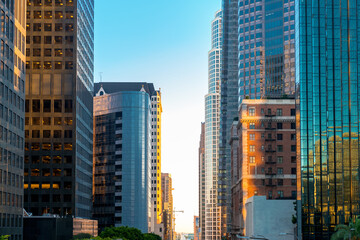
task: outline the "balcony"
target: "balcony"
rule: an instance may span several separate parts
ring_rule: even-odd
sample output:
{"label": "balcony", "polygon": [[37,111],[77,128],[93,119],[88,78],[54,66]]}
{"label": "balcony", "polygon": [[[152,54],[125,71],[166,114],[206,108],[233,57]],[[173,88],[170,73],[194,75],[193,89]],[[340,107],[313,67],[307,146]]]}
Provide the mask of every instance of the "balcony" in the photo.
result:
{"label": "balcony", "polygon": [[265,164],[276,164],[276,162],[274,161],[265,161]]}
{"label": "balcony", "polygon": [[268,187],[274,187],[277,186],[273,183],[266,183],[265,185]]}
{"label": "balcony", "polygon": [[265,117],[275,117],[277,115],[270,113],[272,114],[267,113],[269,114],[265,114]]}
{"label": "balcony", "polygon": [[273,149],[266,149],[265,152],[268,153],[275,153],[277,151]]}
{"label": "balcony", "polygon": [[265,130],[272,130],[270,131],[275,130],[277,129],[273,127],[265,127]]}
{"label": "balcony", "polygon": [[276,141],[276,139],[272,138],[265,138],[265,141]]}

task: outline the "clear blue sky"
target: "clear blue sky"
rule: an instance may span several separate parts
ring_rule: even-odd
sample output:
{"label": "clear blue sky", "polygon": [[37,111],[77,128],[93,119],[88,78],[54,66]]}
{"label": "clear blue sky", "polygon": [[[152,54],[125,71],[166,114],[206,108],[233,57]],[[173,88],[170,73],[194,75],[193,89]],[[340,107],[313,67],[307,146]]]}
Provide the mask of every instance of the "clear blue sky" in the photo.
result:
{"label": "clear blue sky", "polygon": [[200,124],[204,119],[204,96],[207,90],[207,53],[210,48],[210,25],[215,13],[221,6],[221,0],[108,0],[96,1],[95,8],[95,81],[99,82],[99,73],[103,71],[103,81],[115,81],[132,82],[141,81],[154,83],[155,88],[161,88],[163,105],[162,134],[162,171],[172,173],[174,192],[174,205],[177,210],[185,210],[184,214],[176,214],[176,232],[193,232],[193,216],[198,214],[198,152],[200,129]]}

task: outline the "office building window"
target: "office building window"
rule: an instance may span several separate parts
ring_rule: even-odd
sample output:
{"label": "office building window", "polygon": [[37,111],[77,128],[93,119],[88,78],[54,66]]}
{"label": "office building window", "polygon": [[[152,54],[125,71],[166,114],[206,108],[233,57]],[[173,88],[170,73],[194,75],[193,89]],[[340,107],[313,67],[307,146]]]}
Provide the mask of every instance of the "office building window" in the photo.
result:
{"label": "office building window", "polygon": [[249,108],[249,116],[255,116],[255,108]]}
{"label": "office building window", "polygon": [[250,150],[248,151],[252,152],[255,152],[255,145],[250,145]]}
{"label": "office building window", "polygon": [[251,140],[255,140],[255,134],[249,134],[249,139]]}

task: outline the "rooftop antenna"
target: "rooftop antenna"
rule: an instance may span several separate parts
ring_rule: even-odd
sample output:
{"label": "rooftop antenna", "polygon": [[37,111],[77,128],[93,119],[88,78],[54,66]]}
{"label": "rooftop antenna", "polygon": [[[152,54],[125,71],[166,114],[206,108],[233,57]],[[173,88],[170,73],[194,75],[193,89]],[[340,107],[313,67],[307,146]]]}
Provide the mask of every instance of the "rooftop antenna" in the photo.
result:
{"label": "rooftop antenna", "polygon": [[102,80],[103,72],[99,72],[100,78],[100,83],[102,83]]}

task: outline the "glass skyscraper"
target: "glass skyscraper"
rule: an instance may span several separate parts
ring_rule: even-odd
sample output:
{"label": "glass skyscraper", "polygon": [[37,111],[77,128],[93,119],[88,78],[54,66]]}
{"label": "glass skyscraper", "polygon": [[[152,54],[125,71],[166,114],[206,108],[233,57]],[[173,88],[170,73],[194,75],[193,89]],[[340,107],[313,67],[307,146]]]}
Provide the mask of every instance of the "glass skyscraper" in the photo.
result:
{"label": "glass skyscraper", "polygon": [[218,203],[222,208],[222,232],[231,232],[231,182],[231,150],[229,142],[232,123],[234,118],[238,116],[238,34],[238,0],[223,0],[222,3],[223,18],[222,25],[222,40],[221,63],[221,73],[220,110],[220,119],[219,162],[218,185]]}
{"label": "glass skyscraper", "polygon": [[360,45],[360,31],[359,20],[360,2],[355,0],[343,1],[308,0],[304,1],[296,0],[296,39],[296,79],[300,86],[300,161],[301,172],[298,176],[301,184],[302,211],[299,215],[303,218],[298,223],[302,228],[303,239],[329,239],[336,225],[342,223],[348,223],[350,217],[354,217],[360,215],[359,160],[359,136],[360,86],[359,82],[360,74],[360,61],[359,57]]}
{"label": "glass skyscraper", "polygon": [[212,22],[211,27],[211,47],[212,47],[208,54],[208,63],[209,67],[208,72],[208,93],[205,97],[205,229],[202,230],[206,240],[216,240],[221,238],[221,209],[218,205],[218,183],[217,181],[218,177],[219,155],[218,156],[219,144],[220,104],[220,82],[221,60],[222,28],[222,11],[220,10],[215,13],[215,18]]}
{"label": "glass skyscraper", "polygon": [[151,125],[152,109],[152,96],[157,96],[158,92],[154,88],[153,84],[145,83],[107,83],[95,83],[94,114],[95,135],[94,160],[94,218],[98,220],[99,228],[125,226],[138,228],[144,233],[149,232],[150,224],[149,219],[153,210],[151,202],[151,168],[152,164],[151,151],[153,136]]}
{"label": "glass skyscraper", "polygon": [[4,0],[0,2],[0,57],[0,106],[0,235],[11,235],[10,240],[21,240],[23,235],[22,231],[23,213],[23,185],[24,137],[24,122],[25,114],[24,110],[25,94],[25,60],[26,14],[25,10],[26,0]]}
{"label": "glass skyscraper", "polygon": [[93,158],[93,90],[94,46],[94,0],[27,0],[26,44],[26,74],[25,135],[26,139],[25,148],[25,185],[24,208],[35,216],[46,214],[54,214],[62,216],[70,215],[75,217],[90,218],[92,214],[92,180]]}
{"label": "glass skyscraper", "polygon": [[295,38],[295,12],[294,0],[240,0],[239,3],[239,92],[239,103],[244,99],[258,99],[266,97],[277,98],[295,94],[295,50],[294,46]]}

